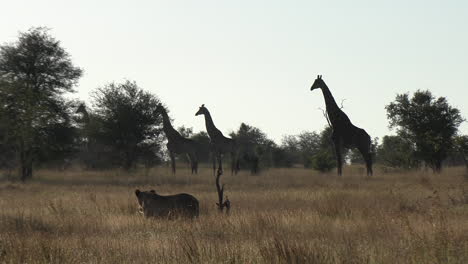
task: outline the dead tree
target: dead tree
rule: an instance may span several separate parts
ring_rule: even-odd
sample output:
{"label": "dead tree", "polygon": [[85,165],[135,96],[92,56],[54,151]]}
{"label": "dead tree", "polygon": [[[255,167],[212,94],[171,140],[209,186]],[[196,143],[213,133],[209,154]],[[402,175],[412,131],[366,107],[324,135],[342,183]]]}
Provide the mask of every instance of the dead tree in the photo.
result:
{"label": "dead tree", "polygon": [[322,111],[322,113],[326,120],[330,128],[331,128],[331,124],[328,116],[326,111],[324,109],[320,108],[317,108]]}
{"label": "dead tree", "polygon": [[229,214],[230,210],[230,202],[227,196],[226,195],[226,199],[223,203],[224,193],[224,183],[221,187],[220,182],[220,176],[221,176],[223,172],[221,167],[219,167],[217,171],[216,181],[216,185],[218,196],[218,198],[219,202],[215,204],[218,206],[218,210],[222,213],[225,207],[226,209],[226,213]]}

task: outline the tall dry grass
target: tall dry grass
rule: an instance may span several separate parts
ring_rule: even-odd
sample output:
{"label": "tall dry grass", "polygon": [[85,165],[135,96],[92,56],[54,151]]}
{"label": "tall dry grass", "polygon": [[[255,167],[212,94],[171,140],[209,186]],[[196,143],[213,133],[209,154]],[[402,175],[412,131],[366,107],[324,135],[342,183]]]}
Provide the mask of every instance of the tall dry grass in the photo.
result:
{"label": "tall dry grass", "polygon": [[[167,168],[162,168],[128,174],[120,171],[91,172],[83,171],[39,171],[32,182],[24,184],[7,181],[0,181],[0,263],[276,263],[468,263],[468,185],[462,168],[447,169],[442,175],[434,175],[428,172],[394,173],[379,173],[371,178],[364,177],[361,168],[347,167],[343,178],[339,178],[331,174],[324,175],[305,169],[271,169],[256,177],[243,173],[236,176],[222,175],[222,181],[226,183],[226,193],[232,203],[231,216],[219,214],[215,205],[217,198],[212,171],[204,168],[199,175],[190,175],[187,169],[179,169],[177,176],[172,176]],[[137,205],[134,193],[135,188],[154,189],[163,194],[189,192],[200,200],[200,217],[195,220],[178,220],[146,219],[137,213]]]}

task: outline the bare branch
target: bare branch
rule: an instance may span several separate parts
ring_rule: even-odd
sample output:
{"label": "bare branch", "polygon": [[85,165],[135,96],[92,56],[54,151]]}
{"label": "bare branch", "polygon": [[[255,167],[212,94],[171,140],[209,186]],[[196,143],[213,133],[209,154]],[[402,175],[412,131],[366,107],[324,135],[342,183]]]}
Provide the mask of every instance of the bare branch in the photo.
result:
{"label": "bare branch", "polygon": [[344,105],[343,104],[346,99],[344,99],[341,101],[341,105],[340,109],[343,109],[344,107]]}
{"label": "bare branch", "polygon": [[218,203],[216,203],[220,212],[223,212],[224,208],[226,208],[226,213],[229,214],[230,208],[230,202],[226,195],[226,199],[223,203],[224,194],[224,190],[225,184],[220,185],[220,176],[221,176],[223,172],[221,168],[218,168],[217,172],[216,181],[215,181],[218,194]]}
{"label": "bare branch", "polygon": [[329,119],[328,114],[329,113],[325,112],[327,111],[321,108],[317,108],[320,110],[321,110],[323,115],[327,121],[327,122],[329,126],[330,127],[331,127],[331,123]]}

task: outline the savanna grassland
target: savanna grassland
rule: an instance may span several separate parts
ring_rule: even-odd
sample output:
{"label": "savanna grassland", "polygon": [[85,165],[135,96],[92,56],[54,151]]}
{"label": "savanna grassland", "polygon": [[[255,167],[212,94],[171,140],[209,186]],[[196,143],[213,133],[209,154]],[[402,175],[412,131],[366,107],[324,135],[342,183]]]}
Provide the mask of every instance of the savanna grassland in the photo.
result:
{"label": "savanna grassland", "polygon": [[[231,215],[220,214],[216,208],[217,196],[212,171],[204,167],[199,175],[191,176],[187,169],[179,169],[177,176],[172,176],[168,168],[126,173],[119,171],[37,171],[33,180],[25,184],[4,180],[0,182],[0,263],[461,263],[468,263],[468,182],[463,168],[448,168],[440,176],[428,172],[377,172],[373,178],[365,178],[361,168],[347,167],[342,178],[329,174],[319,174],[311,170],[299,169],[270,169],[257,176],[241,173],[237,176],[223,175],[221,181],[226,183],[226,192],[232,204]],[[155,189],[159,194],[190,193],[200,200],[200,217],[195,220],[178,220],[146,219],[137,212],[137,204],[134,191],[137,187],[142,190]]]}

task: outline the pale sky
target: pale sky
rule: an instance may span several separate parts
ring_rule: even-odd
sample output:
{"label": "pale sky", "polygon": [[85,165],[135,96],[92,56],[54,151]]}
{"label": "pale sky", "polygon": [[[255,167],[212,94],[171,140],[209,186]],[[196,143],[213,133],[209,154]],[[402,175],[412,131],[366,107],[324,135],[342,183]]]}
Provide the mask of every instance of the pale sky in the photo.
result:
{"label": "pale sky", "polygon": [[[372,137],[381,137],[395,132],[389,130],[384,106],[394,100],[397,93],[413,92],[419,89],[429,89],[436,96],[446,96],[451,105],[460,109],[463,116],[468,119],[468,1],[401,1],[271,1],[238,0],[186,1],[171,0],[165,1],[90,1],[32,1],[12,0],[1,3],[0,30],[0,43],[16,41],[19,32],[34,26],[45,26],[71,55],[74,63],[85,70],[75,96],[88,101],[91,90],[113,81],[135,80],[140,87],[156,94],[169,108],[175,127],[182,126],[193,127],[195,131],[205,130],[204,117],[193,115],[203,103],[210,111],[217,127],[225,134],[237,129],[242,122],[258,127],[279,144],[283,135],[324,129],[326,122],[319,108],[325,108],[321,91],[309,91],[316,75],[321,74],[339,104],[344,98],[344,110],[354,124],[365,129]],[[468,123],[461,125],[462,133],[468,134]]]}

